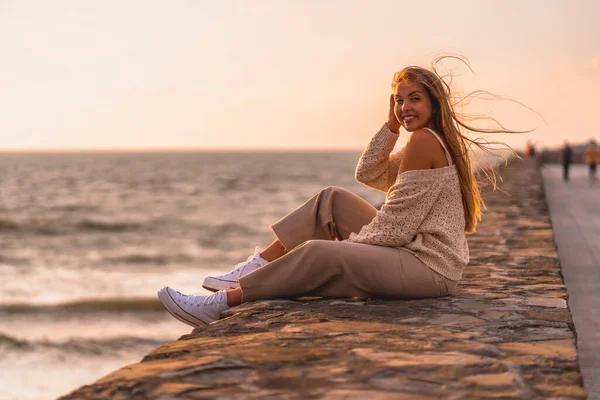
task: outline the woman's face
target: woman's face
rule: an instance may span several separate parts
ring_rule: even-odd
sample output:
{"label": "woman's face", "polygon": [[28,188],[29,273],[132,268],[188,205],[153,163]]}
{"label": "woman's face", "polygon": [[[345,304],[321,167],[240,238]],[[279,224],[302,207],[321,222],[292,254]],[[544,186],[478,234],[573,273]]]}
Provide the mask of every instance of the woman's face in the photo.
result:
{"label": "woman's face", "polygon": [[433,124],[432,113],[433,115],[432,103],[427,93],[422,84],[418,83],[409,84],[401,81],[395,88],[394,93],[395,106],[394,111],[398,120],[405,129],[410,132],[427,127],[432,128]]}

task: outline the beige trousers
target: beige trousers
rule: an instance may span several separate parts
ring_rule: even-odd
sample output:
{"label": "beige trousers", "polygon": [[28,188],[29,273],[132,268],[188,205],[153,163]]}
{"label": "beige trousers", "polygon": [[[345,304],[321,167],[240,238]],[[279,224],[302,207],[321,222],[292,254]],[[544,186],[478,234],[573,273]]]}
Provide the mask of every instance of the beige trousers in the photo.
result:
{"label": "beige trousers", "polygon": [[377,210],[362,198],[344,189],[328,186],[301,206],[274,224],[271,228],[288,253],[240,279],[240,283],[243,293],[243,301],[287,297],[307,296],[348,297],[356,296],[410,298],[433,298],[447,295],[455,289],[456,283],[433,271],[406,249],[377,246],[344,241],[353,232],[357,233],[376,216]]}

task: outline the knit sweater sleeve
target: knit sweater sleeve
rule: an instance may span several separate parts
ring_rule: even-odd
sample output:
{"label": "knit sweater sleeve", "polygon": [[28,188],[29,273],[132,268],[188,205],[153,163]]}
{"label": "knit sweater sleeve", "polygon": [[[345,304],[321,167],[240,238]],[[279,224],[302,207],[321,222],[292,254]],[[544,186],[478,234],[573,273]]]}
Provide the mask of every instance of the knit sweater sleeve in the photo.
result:
{"label": "knit sweater sleeve", "polygon": [[401,247],[413,241],[421,225],[439,197],[443,184],[443,179],[431,179],[424,177],[420,170],[415,171],[407,171],[400,176],[399,181],[389,191],[387,200],[373,220],[362,228],[358,234],[351,234],[348,240],[353,242],[390,247]]}
{"label": "knit sweater sleeve", "polygon": [[357,181],[380,191],[387,192],[396,179],[398,174],[404,149],[390,155],[398,139],[399,135],[391,132],[385,123],[374,136],[363,152],[356,169],[355,173],[355,177]]}

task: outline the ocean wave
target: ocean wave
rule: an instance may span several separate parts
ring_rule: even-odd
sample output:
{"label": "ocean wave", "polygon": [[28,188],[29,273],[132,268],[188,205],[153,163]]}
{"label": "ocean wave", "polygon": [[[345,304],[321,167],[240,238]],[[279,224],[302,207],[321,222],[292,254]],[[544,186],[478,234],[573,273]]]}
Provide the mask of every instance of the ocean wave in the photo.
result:
{"label": "ocean wave", "polygon": [[24,341],[4,334],[0,332],[0,349],[5,348],[15,348],[24,349],[32,346],[30,342]]}
{"label": "ocean wave", "polygon": [[59,235],[67,232],[64,225],[64,221],[57,219],[41,218],[37,217],[31,221],[17,223],[16,221],[6,218],[0,218],[0,231],[30,233],[45,235]]}
{"label": "ocean wave", "polygon": [[0,231],[13,231],[18,230],[19,226],[16,222],[7,218],[0,218]]}
{"label": "ocean wave", "polygon": [[0,265],[8,266],[27,265],[29,262],[29,260],[25,258],[8,257],[3,255],[0,255]]}
{"label": "ocean wave", "polygon": [[228,222],[216,225],[206,225],[198,226],[199,235],[197,238],[197,242],[200,247],[224,250],[228,249],[233,241],[240,238],[253,237],[257,237],[261,232],[246,225]]}
{"label": "ocean wave", "polygon": [[32,233],[32,234],[56,236],[57,235],[66,235],[80,231],[111,232],[116,232],[139,231],[144,229],[144,224],[136,222],[104,221],[89,219],[85,219],[78,221],[70,221],[64,218],[51,218],[37,217],[27,221],[17,222],[8,218],[0,218],[0,231],[11,232]]}
{"label": "ocean wave", "polygon": [[165,255],[153,255],[135,254],[126,255],[117,257],[108,257],[103,260],[112,263],[141,264],[158,264],[163,265],[173,263],[186,263],[191,262],[194,258],[190,256],[185,254]]}
{"label": "ocean wave", "polygon": [[106,312],[154,312],[163,311],[163,307],[159,300],[155,298],[115,298],[111,299],[97,299],[83,300],[53,305],[10,304],[6,304],[0,305],[0,314],[21,314],[40,314],[61,313],[65,312],[70,314],[75,313]]}
{"label": "ocean wave", "polygon": [[82,211],[93,212],[98,210],[100,208],[97,206],[95,206],[83,204],[62,204],[64,205],[59,205],[49,206],[48,208],[49,210],[67,212],[73,212]]}
{"label": "ocean wave", "polygon": [[224,223],[209,225],[198,225],[197,228],[202,231],[212,234],[219,235],[237,235],[235,234],[251,235],[255,234],[259,231],[250,227],[246,224],[242,224],[231,222],[222,222]]}
{"label": "ocean wave", "polygon": [[54,341],[46,339],[42,340],[23,340],[4,334],[0,331],[0,350],[9,351],[38,351],[42,349],[48,350],[53,349],[59,350],[62,352],[71,352],[83,355],[104,355],[118,353],[125,351],[129,352],[142,347],[154,347],[164,343],[166,339],[155,339],[126,336],[122,337],[115,337],[100,339],[96,338],[92,339],[75,338],[62,341]]}
{"label": "ocean wave", "polygon": [[91,232],[148,232],[159,229],[163,231],[172,227],[178,227],[187,230],[195,230],[206,234],[219,236],[254,235],[260,232],[249,225],[232,222],[225,222],[217,224],[208,224],[176,219],[159,219],[139,222],[135,221],[109,220],[86,218],[79,220],[71,220],[63,218],[36,217],[31,219],[18,222],[9,218],[0,218],[0,231],[29,233],[45,235],[66,235],[82,231]]}
{"label": "ocean wave", "polygon": [[143,225],[139,223],[129,222],[114,222],[102,221],[86,219],[78,223],[77,225],[80,229],[90,231],[100,231],[115,232],[136,231],[141,229]]}

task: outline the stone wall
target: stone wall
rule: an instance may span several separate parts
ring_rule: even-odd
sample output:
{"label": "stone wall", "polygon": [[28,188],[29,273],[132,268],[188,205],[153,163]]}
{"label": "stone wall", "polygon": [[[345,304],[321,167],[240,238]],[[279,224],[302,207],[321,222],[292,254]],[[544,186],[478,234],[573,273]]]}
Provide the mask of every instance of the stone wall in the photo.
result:
{"label": "stone wall", "polygon": [[424,300],[342,299],[301,299],[253,302],[230,310],[216,323],[155,349],[140,362],[113,372],[91,385],[80,388],[62,399],[252,399],[381,399],[586,398],[577,357],[574,331],[553,237],[539,169],[536,159],[513,162],[501,171],[505,181],[499,185],[506,194],[498,191],[485,194],[488,207],[477,233],[469,236],[471,261],[455,294],[445,298]]}

